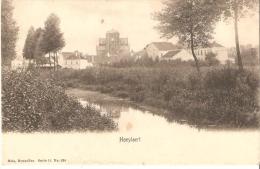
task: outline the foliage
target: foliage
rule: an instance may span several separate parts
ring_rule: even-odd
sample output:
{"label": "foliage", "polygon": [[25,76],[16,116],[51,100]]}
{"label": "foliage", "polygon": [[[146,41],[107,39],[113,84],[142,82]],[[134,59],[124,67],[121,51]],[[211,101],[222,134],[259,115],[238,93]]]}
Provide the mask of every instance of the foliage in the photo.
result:
{"label": "foliage", "polygon": [[216,58],[216,54],[212,52],[208,53],[207,53],[205,58],[205,62],[206,62],[208,66],[215,66],[220,64],[220,61]]}
{"label": "foliage", "polygon": [[216,8],[220,9],[221,11],[220,15],[223,15],[225,19],[226,20],[230,18],[234,20],[234,24],[235,26],[234,30],[235,36],[235,41],[237,58],[237,62],[240,71],[243,71],[243,64],[241,56],[240,47],[239,37],[238,30],[238,26],[239,18],[246,16],[249,10],[254,9],[256,9],[259,3],[259,1],[257,0],[219,0],[218,2],[217,0]]}
{"label": "foliage", "polygon": [[100,115],[100,112],[89,106],[83,108],[80,103],[74,99],[66,95],[64,89],[56,85],[55,81],[51,79],[47,79],[43,80],[39,77],[39,73],[30,70],[23,72],[3,72],[2,77],[2,119],[2,127],[3,131],[32,132],[39,131],[56,132],[70,131],[74,130],[78,131],[91,130],[111,130],[115,128],[115,125],[112,119]]}
{"label": "foliage", "polygon": [[35,31],[33,27],[31,27],[28,32],[25,42],[23,50],[23,57],[30,60],[34,59],[34,55],[35,43],[34,37]]}
{"label": "foliage", "polygon": [[2,0],[1,7],[1,49],[2,67],[3,65],[7,66],[11,66],[11,62],[13,58],[14,59],[16,55],[15,49],[18,33],[19,28],[17,27],[16,23],[13,18],[13,11],[12,0]]}
{"label": "foliage", "polygon": [[[58,62],[57,53],[60,50],[65,46],[65,41],[63,37],[63,34],[60,29],[60,19],[56,15],[52,13],[47,19],[45,22],[45,27],[44,27],[42,39],[41,44],[41,48],[43,53],[46,54],[48,53],[49,55],[49,63],[51,66],[51,57],[53,58],[54,64],[54,69],[56,69],[56,62]],[[52,57],[51,55],[52,53]]]}
{"label": "foliage", "polygon": [[257,115],[259,108],[257,100],[257,92],[259,89],[259,79],[254,72],[246,71],[242,74],[237,70],[233,68],[218,68],[210,67],[202,69],[202,77],[198,77],[194,72],[191,66],[177,66],[167,67],[163,66],[159,68],[155,67],[133,67],[119,68],[107,67],[91,68],[79,71],[73,70],[59,71],[57,75],[65,86],[69,83],[73,83],[75,87],[82,87],[107,93],[124,98],[128,98],[133,101],[161,108],[166,109],[170,112],[162,115],[169,120],[186,120],[189,124],[204,127],[211,125],[219,127],[258,127],[259,115]]}
{"label": "foliage", "polygon": [[61,33],[60,27],[59,29],[60,20],[55,14],[51,14],[47,19],[45,22],[45,26],[43,31],[42,48],[44,53],[56,52],[63,48],[65,46],[65,42],[63,37],[63,33]]}
{"label": "foliage", "polygon": [[31,27],[28,32],[27,37],[25,41],[23,52],[23,57],[31,61],[35,61],[33,62],[37,64],[37,65],[46,63],[46,59],[44,56],[43,50],[41,45],[42,43],[43,30],[40,28],[39,28],[35,30],[33,29],[35,28]]}
{"label": "foliage", "polygon": [[217,6],[222,12],[221,14],[223,15],[225,20],[227,20],[230,18],[232,18],[232,20],[235,16],[235,11],[236,9],[238,13],[238,17],[240,18],[244,17],[248,14],[250,10],[256,10],[258,2],[257,0],[218,0],[217,2]]}
{"label": "foliage", "polygon": [[216,7],[215,9],[216,1],[194,0],[172,0],[165,2],[165,7],[159,12],[155,14],[155,19],[159,21],[157,28],[162,34],[162,36],[170,39],[174,36],[177,36],[181,44],[183,44],[190,47],[193,56],[195,61],[198,72],[200,73],[198,60],[196,55],[194,52],[194,48],[200,46],[206,46],[209,42],[209,40],[213,38],[212,35],[214,29],[214,25],[219,17],[220,10]]}
{"label": "foliage", "polygon": [[35,46],[34,53],[34,58],[36,62],[36,64],[42,64],[46,63],[46,58],[45,58],[43,50],[41,45],[43,36],[43,30],[40,28],[39,28],[35,30],[34,39]]}

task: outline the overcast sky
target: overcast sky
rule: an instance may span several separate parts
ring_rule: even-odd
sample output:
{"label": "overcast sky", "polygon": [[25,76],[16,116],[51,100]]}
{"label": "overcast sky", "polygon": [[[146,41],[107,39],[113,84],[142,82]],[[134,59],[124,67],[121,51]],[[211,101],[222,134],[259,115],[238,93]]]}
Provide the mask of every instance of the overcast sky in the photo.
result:
{"label": "overcast sky", "polygon": [[[20,29],[19,34],[19,39],[17,43],[17,49],[18,55],[21,55],[25,39],[30,26],[34,26],[34,28],[43,27],[46,19],[50,13],[55,13],[61,20],[61,29],[64,34],[66,45],[62,51],[71,51],[78,50],[84,53],[92,54],[96,54],[96,45],[99,37],[105,37],[105,32],[113,28],[120,32],[121,37],[128,37],[130,46],[130,48],[136,51],[141,49],[148,43],[156,41],[167,41],[164,39],[160,39],[160,34],[153,27],[158,23],[152,19],[151,13],[158,10],[162,7],[161,0],[14,0],[13,4],[15,8],[14,11],[14,17]],[[248,44],[259,45],[259,15],[254,15],[240,21],[239,26],[240,40],[242,44]],[[234,41],[233,24],[218,23],[215,32],[215,40],[226,47],[234,46]],[[170,41],[175,42],[175,40],[171,40]]]}

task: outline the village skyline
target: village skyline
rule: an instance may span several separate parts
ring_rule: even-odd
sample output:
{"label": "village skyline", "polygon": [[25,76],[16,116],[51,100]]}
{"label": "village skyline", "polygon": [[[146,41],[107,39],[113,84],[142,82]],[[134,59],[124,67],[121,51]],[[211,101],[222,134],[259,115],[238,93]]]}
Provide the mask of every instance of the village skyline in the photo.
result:
{"label": "village skyline", "polygon": [[[66,45],[62,51],[73,51],[78,50],[86,54],[96,55],[96,47],[99,38],[103,37],[108,30],[114,29],[119,31],[120,36],[128,38],[130,49],[137,51],[142,50],[148,43],[159,41],[168,41],[174,43],[178,40],[175,38],[169,40],[161,39],[158,31],[153,28],[157,25],[157,22],[152,19],[152,14],[162,8],[161,0],[155,0],[151,1],[146,0],[135,2],[137,1],[130,1],[104,0],[96,2],[94,1],[53,1],[49,0],[45,1],[40,0],[36,1],[18,0],[14,0],[14,17],[20,27],[19,29],[18,40],[16,49],[18,56],[22,57],[22,49],[23,49],[26,36],[30,27],[33,26],[34,28],[43,27],[46,19],[50,13],[55,13],[61,19],[61,30],[64,34]],[[254,45],[259,45],[258,40],[259,34],[258,15],[254,14],[246,18],[241,19],[239,26],[239,30],[241,45],[251,44]],[[228,24],[223,22],[217,23],[215,31],[214,40],[226,47],[233,47],[234,45],[233,24],[231,20]],[[34,12],[34,16],[30,14]],[[135,9],[134,12],[130,9]],[[18,14],[23,13],[23,15]]]}

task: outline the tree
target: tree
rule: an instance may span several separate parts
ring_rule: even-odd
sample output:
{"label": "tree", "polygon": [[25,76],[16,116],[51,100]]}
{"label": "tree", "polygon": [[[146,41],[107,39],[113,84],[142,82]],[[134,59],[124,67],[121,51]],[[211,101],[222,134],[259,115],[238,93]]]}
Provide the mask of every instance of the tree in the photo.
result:
{"label": "tree", "polygon": [[34,36],[35,49],[34,50],[34,56],[36,64],[39,65],[44,64],[46,61],[43,50],[41,44],[42,44],[43,34],[43,30],[41,28],[37,28],[39,29],[36,29]]}
{"label": "tree", "polygon": [[23,51],[23,57],[29,60],[31,64],[32,59],[33,61],[34,59],[35,42],[35,31],[33,27],[30,27],[30,28],[27,35],[24,46]]}
{"label": "tree", "polygon": [[205,59],[206,62],[208,66],[215,66],[220,64],[220,62],[216,57],[217,55],[215,53],[211,52],[209,53],[207,53]]}
{"label": "tree", "polygon": [[11,60],[15,58],[16,54],[15,50],[18,33],[19,28],[17,27],[16,23],[13,18],[13,11],[12,0],[2,0],[1,7],[1,50],[2,66],[5,66],[10,67],[11,65]]}
{"label": "tree", "polygon": [[162,37],[165,37],[169,39],[176,35],[179,39],[180,43],[185,45],[189,47],[193,56],[196,66],[198,73],[200,74],[199,62],[197,57],[194,51],[195,48],[199,46],[206,46],[209,42],[209,40],[213,38],[212,36],[214,25],[218,20],[220,11],[220,9],[214,7],[216,6],[218,0],[211,1],[209,0],[169,0],[164,3],[165,7],[159,12],[155,14],[155,19],[159,21],[159,25],[156,28],[162,33]]}
{"label": "tree", "polygon": [[248,12],[250,9],[254,9],[257,5],[258,4],[258,0],[222,0],[218,1],[218,8],[222,10],[222,14],[224,15],[226,21],[228,18],[232,18],[234,22],[235,43],[236,48],[237,62],[240,71],[243,72],[243,64],[241,56],[240,47],[239,37],[238,28],[238,23],[240,18],[245,16]]}
{"label": "tree", "polygon": [[51,58],[53,59],[54,65],[54,71],[55,69],[55,65],[58,60],[57,59],[57,52],[62,49],[65,45],[65,42],[63,37],[63,33],[61,33],[61,31],[59,27],[60,25],[60,20],[55,14],[51,14],[47,19],[45,23],[45,26],[43,31],[42,42],[42,47],[43,51],[45,54],[49,54],[49,62],[51,67]]}

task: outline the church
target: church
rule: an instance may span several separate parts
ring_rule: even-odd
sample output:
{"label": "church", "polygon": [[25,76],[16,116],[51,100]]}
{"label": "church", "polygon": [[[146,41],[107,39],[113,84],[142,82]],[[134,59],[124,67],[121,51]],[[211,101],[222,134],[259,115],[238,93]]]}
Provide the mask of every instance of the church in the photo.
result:
{"label": "church", "polygon": [[130,55],[130,48],[128,42],[128,38],[121,38],[119,32],[116,30],[112,30],[114,29],[111,30],[106,32],[106,37],[104,38],[99,38],[98,44],[96,47],[96,51],[97,55],[94,62],[104,64],[110,63],[117,62],[121,60],[127,59]]}

